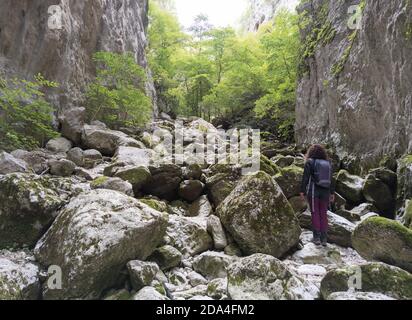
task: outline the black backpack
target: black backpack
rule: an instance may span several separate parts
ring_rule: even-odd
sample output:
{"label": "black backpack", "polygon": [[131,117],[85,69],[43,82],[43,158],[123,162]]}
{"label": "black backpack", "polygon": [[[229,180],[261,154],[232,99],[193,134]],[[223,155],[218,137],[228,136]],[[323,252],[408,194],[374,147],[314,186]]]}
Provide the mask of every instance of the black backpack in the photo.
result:
{"label": "black backpack", "polygon": [[319,159],[314,159],[313,168],[313,175],[314,183],[315,185],[320,187],[329,189],[331,187],[332,167],[330,161]]}

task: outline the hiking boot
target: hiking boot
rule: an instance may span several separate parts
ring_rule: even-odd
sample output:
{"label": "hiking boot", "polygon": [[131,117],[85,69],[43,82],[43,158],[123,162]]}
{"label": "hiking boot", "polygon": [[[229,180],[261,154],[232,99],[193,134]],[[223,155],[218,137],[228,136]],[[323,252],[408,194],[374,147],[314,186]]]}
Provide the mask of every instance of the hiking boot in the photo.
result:
{"label": "hiking boot", "polygon": [[322,232],[320,238],[320,239],[322,246],[327,247],[328,242],[327,238],[327,234],[326,232]]}
{"label": "hiking boot", "polygon": [[321,245],[320,232],[318,232],[314,231],[313,233],[313,237],[312,242],[316,245],[318,246]]}

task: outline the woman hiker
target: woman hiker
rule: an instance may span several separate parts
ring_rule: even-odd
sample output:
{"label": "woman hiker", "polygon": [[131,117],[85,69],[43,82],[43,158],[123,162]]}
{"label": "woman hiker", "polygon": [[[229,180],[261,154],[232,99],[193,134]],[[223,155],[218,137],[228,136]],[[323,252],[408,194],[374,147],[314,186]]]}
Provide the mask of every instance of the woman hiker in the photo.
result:
{"label": "woman hiker", "polygon": [[330,202],[335,202],[335,193],[332,175],[332,166],[324,147],[320,145],[312,145],[309,149],[306,155],[306,160],[301,187],[301,197],[303,201],[308,200],[312,215],[313,242],[317,245],[327,246],[328,218],[327,212]]}

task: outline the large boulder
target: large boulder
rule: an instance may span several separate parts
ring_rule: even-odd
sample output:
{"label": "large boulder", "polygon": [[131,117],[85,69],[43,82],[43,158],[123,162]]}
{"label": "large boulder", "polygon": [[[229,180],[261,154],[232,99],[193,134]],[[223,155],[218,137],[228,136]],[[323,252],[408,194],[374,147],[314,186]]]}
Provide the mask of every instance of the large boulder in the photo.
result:
{"label": "large boulder", "polygon": [[67,153],[72,147],[72,142],[69,140],[63,137],[59,137],[59,138],[50,139],[46,145],[46,149],[54,153]]}
{"label": "large boulder", "polygon": [[384,262],[384,263],[391,264],[412,272],[412,231],[398,222],[380,217],[374,217],[367,219],[357,226],[353,234],[352,240],[353,246],[365,259]]}
{"label": "large boulder", "polygon": [[212,166],[209,170],[208,176],[206,180],[206,185],[209,192],[209,197],[213,205],[216,207],[232,192],[241,176],[241,168],[229,165],[217,164]]}
{"label": "large boulder", "polygon": [[49,299],[95,299],[100,297],[103,291],[116,285],[122,270],[130,260],[145,260],[159,244],[165,233],[167,225],[167,215],[154,210],[135,199],[115,191],[103,190],[95,190],[81,194],[72,200],[61,212],[49,230],[37,244],[35,250],[36,259],[45,266],[56,265],[62,268],[62,290],[55,290],[45,287],[44,298]]}
{"label": "large boulder", "polygon": [[332,270],[324,277],[321,283],[321,292],[324,299],[329,299],[330,295],[337,292],[347,292],[351,286],[362,292],[368,292],[381,293],[399,299],[412,299],[412,274],[409,273],[399,268],[380,263],[368,263],[366,264],[347,266]]}
{"label": "large boulder", "polygon": [[46,230],[51,224],[57,215],[60,208],[65,205],[72,195],[82,190],[83,186],[80,184],[77,186],[78,181],[73,179],[62,179],[18,173],[20,174],[12,174],[0,177],[0,248],[19,248],[25,246],[33,247]]}
{"label": "large boulder", "polygon": [[184,256],[194,256],[213,248],[213,241],[207,232],[206,227],[195,221],[190,218],[173,215],[170,215],[166,235],[164,240],[165,244],[170,245],[178,249]]}
{"label": "large boulder", "polygon": [[300,191],[301,184],[304,171],[302,168],[293,165],[283,168],[282,168],[281,172],[275,176],[276,182],[278,183],[286,197],[288,199],[293,197],[299,195]]}
{"label": "large boulder", "polygon": [[176,200],[178,197],[178,191],[180,183],[182,180],[182,170],[179,166],[172,164],[164,164],[166,165],[150,166],[149,168],[151,176],[146,184],[144,185],[143,190],[146,193],[170,201]]}
{"label": "large boulder", "polygon": [[14,156],[10,154],[5,152],[1,152],[0,155],[0,174],[3,175],[13,173],[21,173],[28,172],[28,166],[26,162],[20,159],[15,158]]}
{"label": "large boulder", "polygon": [[337,175],[336,184],[336,191],[347,200],[353,204],[357,205],[361,203],[363,199],[363,195],[362,191],[364,184],[364,180],[360,177],[353,175],[349,174],[349,172],[345,170],[341,170]]}
{"label": "large boulder", "polygon": [[370,174],[374,176],[378,179],[385,183],[390,189],[393,193],[395,193],[397,185],[397,174],[393,171],[389,169],[382,167],[370,170],[369,174]]}
{"label": "large boulder", "polygon": [[144,148],[144,144],[130,137],[123,132],[106,129],[100,126],[96,125],[85,125],[82,132],[82,141],[84,146],[90,149],[95,149],[99,151],[106,156],[113,156],[118,148],[118,147],[123,146],[133,147],[140,148]]}
{"label": "large boulder", "polygon": [[298,243],[301,232],[298,220],[292,208],[274,179],[264,172],[258,172],[257,174],[244,177],[233,191],[221,204],[217,210],[217,216],[219,216],[224,226],[245,254],[264,253],[272,255],[276,257],[281,257]]}
{"label": "large boulder", "polygon": [[372,174],[371,174],[366,177],[363,188],[363,194],[366,200],[370,202],[377,208],[379,213],[387,217],[393,217],[396,205],[395,200],[393,196],[393,191],[389,187],[389,186]]}
{"label": "large boulder", "polygon": [[[352,241],[351,237],[353,232],[355,228],[355,224],[340,216],[331,212],[328,212],[328,220],[329,224],[328,237],[328,241],[344,247],[352,247]],[[299,215],[299,219],[301,227],[307,229],[312,230],[312,217],[310,211],[306,211]]]}
{"label": "large boulder", "polygon": [[34,261],[34,257],[24,252],[13,252],[2,250],[0,253],[0,300],[36,300],[40,298],[41,294],[41,287],[39,277],[39,268]]}
{"label": "large boulder", "polygon": [[85,108],[68,108],[59,118],[61,125],[61,131],[62,135],[72,141],[77,145],[81,144],[82,131],[85,123],[86,116],[86,112]]}
{"label": "large boulder", "polygon": [[228,267],[228,292],[231,299],[238,300],[309,300],[315,298],[305,288],[303,280],[293,275],[281,261],[272,256],[261,254],[257,254],[237,260]]}

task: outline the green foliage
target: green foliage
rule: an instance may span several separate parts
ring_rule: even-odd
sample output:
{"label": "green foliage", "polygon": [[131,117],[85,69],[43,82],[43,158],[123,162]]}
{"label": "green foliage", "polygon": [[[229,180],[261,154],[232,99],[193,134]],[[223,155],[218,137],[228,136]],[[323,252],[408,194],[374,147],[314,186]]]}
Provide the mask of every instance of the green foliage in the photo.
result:
{"label": "green foliage", "polygon": [[274,120],[276,125],[273,129],[281,137],[290,139],[293,130],[296,81],[299,47],[298,16],[287,11],[280,11],[274,20],[262,26],[258,32],[239,35],[231,28],[213,28],[205,15],[199,15],[190,29],[191,34],[184,34],[179,26],[176,16],[152,4],[150,15],[149,40],[150,65],[153,71],[161,108],[165,111],[177,115],[202,117],[210,121],[216,118],[229,118],[252,111],[252,118]]}
{"label": "green foliage", "polygon": [[102,121],[112,128],[118,128],[126,126],[130,126],[143,125],[150,119],[152,106],[150,100],[145,93],[145,85],[146,77],[144,69],[137,64],[132,53],[119,54],[108,52],[97,52],[93,58],[96,65],[96,78],[89,86],[86,93],[87,101],[86,105],[89,119],[90,121],[97,120]]}
{"label": "green foliage", "polygon": [[0,148],[9,151],[19,148],[26,149],[32,149],[42,146],[51,138],[58,136],[57,132],[53,129],[51,125],[53,117],[53,107],[45,100],[43,90],[49,88],[57,88],[58,84],[47,80],[39,73],[33,81],[29,81],[16,78],[8,80],[0,77]]}

